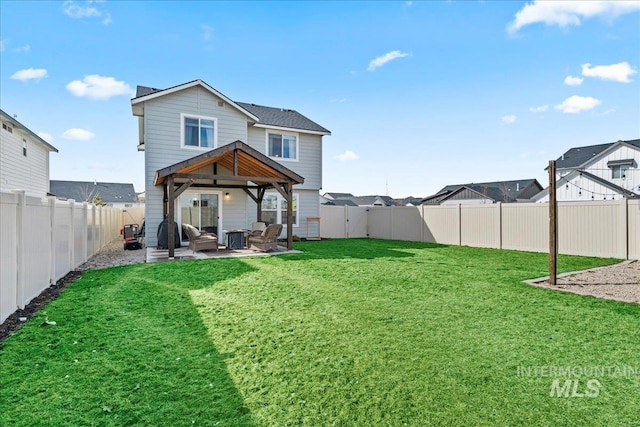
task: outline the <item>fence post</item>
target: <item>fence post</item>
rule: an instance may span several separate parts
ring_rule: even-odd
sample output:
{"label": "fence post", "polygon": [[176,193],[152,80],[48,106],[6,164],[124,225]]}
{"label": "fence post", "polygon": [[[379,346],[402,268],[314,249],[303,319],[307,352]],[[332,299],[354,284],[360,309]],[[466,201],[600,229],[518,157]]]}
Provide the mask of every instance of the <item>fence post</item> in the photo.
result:
{"label": "fence post", "polygon": [[458,202],[457,206],[458,218],[458,245],[462,247],[462,204]]}
{"label": "fence post", "polygon": [[620,202],[620,225],[619,229],[620,235],[620,241],[623,246],[622,251],[624,255],[624,259],[627,260],[629,259],[629,236],[628,199],[624,196]]}
{"label": "fence post", "polygon": [[347,239],[349,238],[348,227],[349,216],[348,213],[348,206],[346,205],[344,205],[344,214],[343,218],[344,228],[344,238]]}
{"label": "fence post", "polygon": [[16,221],[17,265],[16,298],[16,306],[20,309],[24,309],[24,292],[26,267],[25,265],[26,253],[25,249],[26,219],[26,190],[13,190],[12,192],[16,194],[18,198],[18,201],[16,213]]}
{"label": "fence post", "polygon": [[56,269],[56,235],[55,228],[56,201],[55,197],[49,197],[48,200],[50,216],[50,232],[51,236],[50,251],[50,268],[49,281],[50,285],[55,284],[56,277],[55,273]]}
{"label": "fence post", "polygon": [[498,220],[497,218],[498,224],[498,228],[497,226],[498,234],[498,249],[502,249],[503,234],[502,229],[502,202],[497,202],[498,216]]}
{"label": "fence post", "polygon": [[88,237],[88,205],[87,201],[82,203],[83,215],[83,230],[82,247],[83,255],[82,262],[86,262],[88,258],[88,241],[87,243]]}
{"label": "fence post", "polygon": [[72,270],[75,268],[74,262],[75,252],[75,232],[74,228],[75,206],[75,200],[71,199],[68,201],[70,208],[69,232],[69,249],[68,253],[69,259],[69,269]]}

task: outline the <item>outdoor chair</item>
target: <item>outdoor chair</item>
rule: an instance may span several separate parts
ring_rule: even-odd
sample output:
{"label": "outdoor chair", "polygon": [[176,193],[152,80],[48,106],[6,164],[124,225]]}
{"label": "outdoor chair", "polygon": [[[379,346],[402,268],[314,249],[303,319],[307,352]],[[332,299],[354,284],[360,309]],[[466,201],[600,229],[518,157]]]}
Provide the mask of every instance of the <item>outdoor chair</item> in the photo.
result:
{"label": "outdoor chair", "polygon": [[276,250],[278,246],[277,244],[277,240],[282,231],[282,224],[271,224],[266,227],[259,235],[249,235],[247,239],[247,247],[250,248],[253,246],[257,249],[266,252],[270,250]]}
{"label": "outdoor chair", "polygon": [[265,222],[253,222],[251,228],[247,234],[247,237],[254,236],[260,236],[265,229],[266,229],[267,225]]}
{"label": "outdoor chair", "polygon": [[189,247],[192,251],[213,250],[218,251],[218,241],[217,236],[213,233],[198,230],[197,228],[189,224],[182,224],[183,229],[186,233],[189,241]]}

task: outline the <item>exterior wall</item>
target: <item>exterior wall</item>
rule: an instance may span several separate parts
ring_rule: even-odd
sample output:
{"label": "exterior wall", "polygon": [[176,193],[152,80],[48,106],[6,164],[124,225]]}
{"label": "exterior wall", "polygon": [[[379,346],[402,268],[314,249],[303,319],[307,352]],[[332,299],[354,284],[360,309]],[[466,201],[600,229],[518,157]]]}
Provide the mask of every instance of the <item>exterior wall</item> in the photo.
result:
{"label": "exterior wall", "polygon": [[247,119],[245,115],[229,105],[225,102],[222,107],[218,106],[219,99],[202,87],[196,86],[144,102],[145,163],[146,205],[146,239],[148,247],[157,245],[157,228],[163,217],[163,190],[161,186],[157,187],[152,184],[157,170],[198,155],[208,149],[197,149],[181,148],[181,113],[212,117],[217,118],[217,147],[239,140],[247,141]]}
{"label": "exterior wall", "polygon": [[[631,146],[621,145],[608,155],[598,160],[587,168],[585,170],[595,175],[608,180],[619,186],[631,191],[635,191],[636,193],[640,194],[638,187],[640,184],[640,169],[637,167],[640,166],[640,149],[629,147]],[[623,160],[625,159],[635,159],[636,167],[630,170],[628,176],[624,179],[613,179],[611,170],[607,165],[608,162],[614,160]]]}
{"label": "exterior wall", "polygon": [[[585,168],[586,171],[621,187],[634,192],[640,195],[640,153],[640,149],[633,148],[625,145],[621,145],[610,153],[596,160],[592,164]],[[581,176],[578,172],[562,170],[557,174],[562,177],[557,184],[557,201],[581,201],[604,200],[621,199],[623,195],[583,175]],[[611,169],[606,165],[610,160],[636,159],[636,166],[630,169],[625,179],[613,179]],[[548,195],[547,194],[536,202],[548,202]]]}
{"label": "exterior wall", "polygon": [[[28,195],[36,197],[45,197],[49,189],[49,150],[40,143],[35,141],[20,129],[13,126],[12,133],[0,128],[0,191],[25,190]],[[23,139],[27,140],[27,156],[23,156]]]}
{"label": "exterior wall", "polygon": [[[181,113],[212,117],[217,118],[217,147],[239,140],[244,142],[261,153],[266,153],[266,129],[248,127],[247,116],[225,103],[223,107],[218,106],[219,99],[203,88],[197,86],[147,101],[144,106],[144,131],[145,135],[146,193],[146,240],[148,247],[157,245],[157,228],[163,217],[163,189],[153,185],[156,170],[190,158],[206,150],[181,148]],[[283,165],[305,178],[304,184],[295,187],[293,192],[299,194],[298,226],[294,227],[293,234],[306,238],[306,217],[319,217],[319,193],[322,177],[322,136],[298,133],[298,161],[278,161]],[[228,191],[230,198],[222,198],[222,229],[249,228],[256,217],[256,205],[241,189],[229,189],[219,188],[223,195]],[[219,238],[224,240],[224,233],[220,232]],[[286,236],[287,232],[285,227],[282,236]],[[318,232],[310,229],[310,234]]]}
{"label": "exterior wall", "polygon": [[[306,181],[302,184],[295,188],[320,190],[322,186],[322,136],[300,133],[298,133],[298,160],[296,161],[277,159],[277,161],[289,169],[302,176]],[[257,128],[252,127],[248,129],[248,137],[247,144],[262,153],[266,155],[266,136],[269,129]]]}

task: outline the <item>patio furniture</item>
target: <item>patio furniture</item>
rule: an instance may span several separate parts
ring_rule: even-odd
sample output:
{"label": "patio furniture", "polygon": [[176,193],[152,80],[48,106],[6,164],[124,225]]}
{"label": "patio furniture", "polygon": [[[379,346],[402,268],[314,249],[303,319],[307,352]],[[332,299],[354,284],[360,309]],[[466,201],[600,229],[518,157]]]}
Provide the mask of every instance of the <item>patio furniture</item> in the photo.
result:
{"label": "patio furniture", "polygon": [[267,226],[268,225],[264,222],[253,222],[251,228],[248,233],[247,235],[250,236],[258,236],[264,231]]}
{"label": "patio furniture", "polygon": [[240,249],[244,248],[245,244],[245,236],[246,230],[236,229],[238,230],[225,230],[226,237],[227,239],[227,243],[226,247],[231,250],[236,249]]}
{"label": "patio furniture", "polygon": [[282,224],[272,224],[268,225],[260,235],[249,235],[247,239],[247,247],[250,248],[253,246],[259,250],[266,252],[270,250],[276,250],[278,246],[277,244],[277,240],[282,231]]}
{"label": "patio furniture", "polygon": [[187,234],[189,241],[189,248],[193,251],[213,250],[218,251],[218,241],[217,236],[213,233],[209,233],[205,231],[201,231],[192,225],[183,223],[182,225],[183,229]]}

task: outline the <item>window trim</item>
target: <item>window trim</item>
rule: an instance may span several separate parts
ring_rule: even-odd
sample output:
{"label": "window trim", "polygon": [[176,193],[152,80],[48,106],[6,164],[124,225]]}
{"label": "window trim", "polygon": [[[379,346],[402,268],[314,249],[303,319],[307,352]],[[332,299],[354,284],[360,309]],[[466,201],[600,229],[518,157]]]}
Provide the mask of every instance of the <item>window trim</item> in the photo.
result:
{"label": "window trim", "polygon": [[[180,147],[184,149],[196,150],[201,151],[206,151],[214,149],[218,147],[218,121],[216,117],[205,116],[201,115],[185,113],[180,113]],[[213,146],[211,147],[193,146],[185,144],[185,118],[198,119],[199,123],[198,128],[200,131],[200,120],[209,120],[214,122],[213,142]]]}
{"label": "window trim", "polygon": [[[277,161],[294,162],[298,162],[300,157],[300,138],[298,132],[288,132],[284,130],[265,128],[265,153],[268,157]],[[286,135],[290,136],[294,136],[296,139],[296,158],[274,157],[269,155],[269,134],[274,134],[284,136]]]}
{"label": "window trim", "polygon": [[[277,208],[275,209],[276,215],[276,219],[277,223],[281,224],[285,227],[288,227],[288,225],[283,223],[282,216],[283,212],[286,216],[286,209],[283,211],[280,207],[282,202],[284,198],[281,194],[275,191],[269,191],[265,193],[264,197],[271,196],[276,196],[276,204]],[[294,204],[297,208],[292,211],[298,214],[294,216],[295,220],[292,227],[296,228],[299,227],[300,218],[299,217],[300,210],[299,199],[299,193],[293,193]],[[273,212],[273,209],[266,209],[262,206],[262,211]]]}
{"label": "window trim", "polygon": [[27,140],[23,138],[22,141],[22,148],[23,156],[26,157],[27,157]]}
{"label": "window trim", "polygon": [[[612,174],[611,176],[613,181],[614,180],[624,180],[628,178],[628,174],[631,168],[629,164],[618,164],[620,165],[616,165],[610,166]],[[616,178],[616,173],[617,172],[621,175],[617,177]]]}

